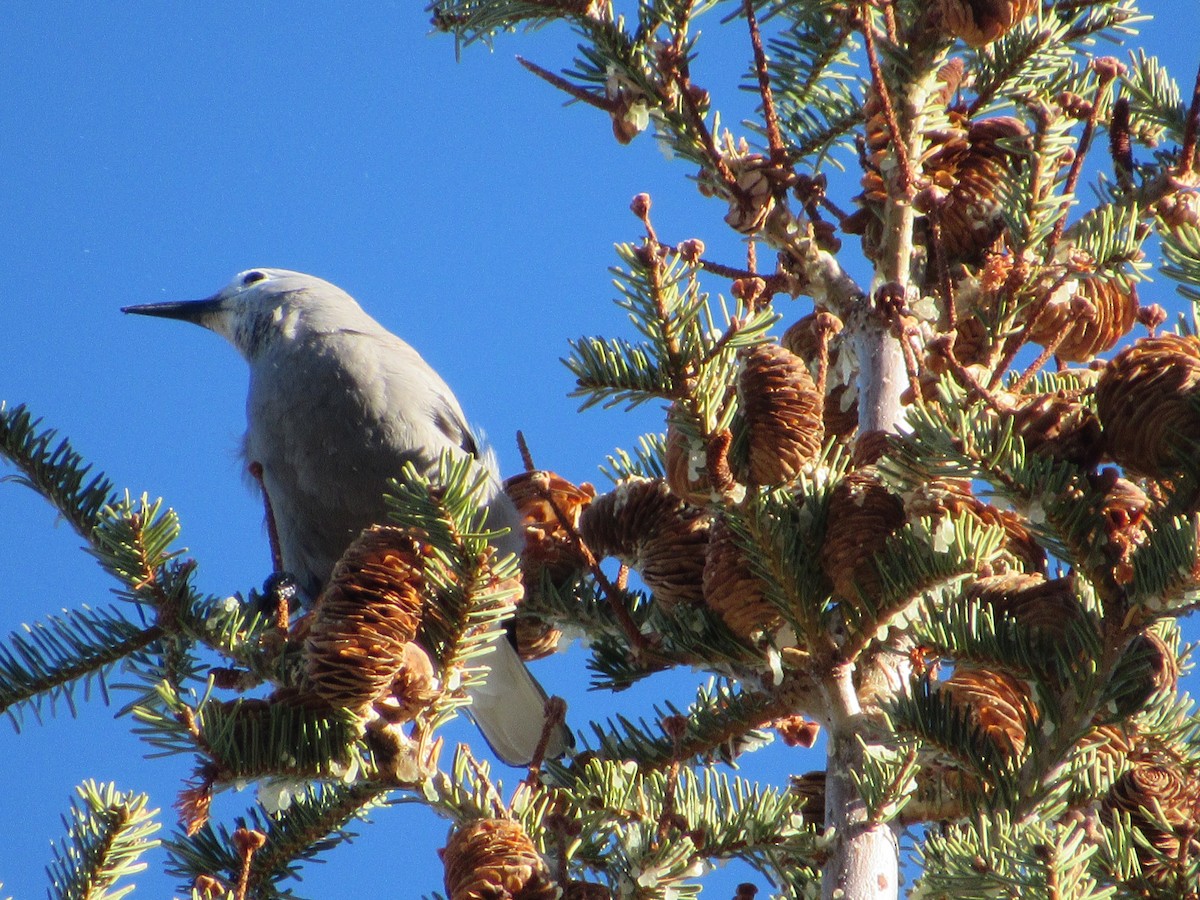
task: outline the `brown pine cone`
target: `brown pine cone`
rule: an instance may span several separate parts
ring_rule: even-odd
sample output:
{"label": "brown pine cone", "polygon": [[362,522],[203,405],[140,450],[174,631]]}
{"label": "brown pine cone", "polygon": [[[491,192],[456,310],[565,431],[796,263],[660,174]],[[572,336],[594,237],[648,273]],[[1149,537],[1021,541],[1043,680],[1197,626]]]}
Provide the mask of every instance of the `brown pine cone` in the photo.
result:
{"label": "brown pine cone", "polygon": [[883,584],[874,559],[884,547],[888,539],[906,521],[903,502],[885,487],[869,466],[849,473],[832,491],[829,499],[826,534],[819,555],[820,565],[833,586],[835,596],[844,601],[856,602],[860,597],[877,597]]}
{"label": "brown pine cone", "polygon": [[761,230],[775,205],[775,191],[778,171],[767,157],[753,153],[727,155],[725,160],[736,181],[740,195],[729,200],[729,210],[725,218],[726,223],[742,234],[753,234]]}
{"label": "brown pine cone", "polygon": [[1028,129],[1020,120],[1010,117],[993,117],[973,122],[942,137],[943,144],[927,158],[923,168],[931,181],[941,187],[942,196],[936,207],[941,229],[942,249],[949,264],[961,263],[980,264],[986,250],[992,246],[1003,231],[1004,223],[999,190],[1019,158],[1013,144],[1028,140]]}
{"label": "brown pine cone", "polygon": [[1011,511],[1000,509],[972,494],[969,482],[949,479],[940,479],[917,488],[905,501],[906,518],[930,517],[936,521],[947,515],[953,522],[969,516],[984,526],[1000,526],[1005,532],[1004,548],[1009,560],[997,560],[998,564],[1005,568],[1014,564],[1029,572],[1042,572],[1045,568],[1045,553],[1018,516]]}
{"label": "brown pine cone", "polygon": [[615,556],[638,573],[657,600],[668,604],[681,603],[695,605],[703,602],[702,581],[711,521],[709,514],[680,500],[662,479],[629,478],[609,493],[596,498],[580,515],[580,532],[595,557]]}
{"label": "brown pine cone", "polygon": [[944,30],[949,34],[962,40],[970,46],[978,47],[996,40],[1004,35],[1020,21],[1035,12],[1040,4],[1036,0],[937,0],[941,11]]}
{"label": "brown pine cone", "polygon": [[941,683],[939,690],[947,692],[956,705],[966,708],[975,722],[999,750],[1010,756],[1020,755],[1025,745],[1027,718],[1033,711],[1027,685],[1006,673],[987,670],[963,664],[958,666],[949,679]]}
{"label": "brown pine cone", "polygon": [[[562,584],[577,572],[587,568],[587,560],[570,538],[567,526],[577,527],[580,515],[595,497],[595,488],[587,482],[577,486],[553,472],[539,470],[521,473],[504,481],[504,490],[521,514],[525,530],[525,544],[522,554],[522,568],[525,585],[536,585],[546,571],[554,583]],[[566,518],[566,526],[559,518],[556,509]]]}
{"label": "brown pine cone", "polygon": [[1063,392],[1058,393],[1010,397],[1013,431],[1021,437],[1028,451],[1050,458],[1065,460],[1091,470],[1098,465],[1104,453],[1103,434],[1098,417],[1090,408]]}
{"label": "brown pine cone", "polygon": [[825,803],[826,771],[816,770],[797,776],[790,776],[789,793],[798,796],[801,800],[801,815],[805,824],[819,826],[823,826],[825,821]]}
{"label": "brown pine cone", "polygon": [[1145,631],[1135,637],[1126,648],[1118,664],[1112,680],[1123,685],[1124,689],[1115,700],[1117,714],[1122,717],[1130,715],[1140,710],[1155,696],[1174,689],[1178,681],[1180,670],[1176,656],[1154,631]]}
{"label": "brown pine cone", "polygon": [[732,531],[722,516],[714,520],[708,546],[703,578],[703,591],[706,604],[721,617],[729,629],[742,638],[749,638],[764,633],[771,634],[784,623],[778,611],[765,596],[765,585],[753,573]]}
{"label": "brown pine cone", "polygon": [[349,547],[334,568],[331,578],[310,614],[304,649],[307,678],[315,694],[332,706],[359,710],[388,695],[406,662],[406,645],[414,638],[423,613],[425,584],[419,546],[403,530],[388,526],[374,526],[365,530]]}
{"label": "brown pine cone", "polygon": [[1135,843],[1134,847],[1144,875],[1149,881],[1169,883],[1174,878],[1173,861],[1194,859],[1200,851],[1200,843],[1195,826],[1200,813],[1200,785],[1194,775],[1174,765],[1147,761],[1137,763],[1116,780],[1100,804],[1100,819],[1106,826],[1112,827],[1117,813],[1128,814],[1131,823],[1158,852]]}
{"label": "brown pine cone", "polygon": [[1059,359],[1071,362],[1088,362],[1096,355],[1114,347],[1120,339],[1130,332],[1136,322],[1138,303],[1134,293],[1114,279],[1081,278],[1075,292],[1050,301],[1044,305],[1029,329],[1029,339],[1045,347],[1065,332],[1054,353]]}
{"label": "brown pine cone", "polygon": [[1063,578],[1048,580],[1043,575],[1014,572],[977,579],[964,594],[969,598],[974,599],[991,608],[996,614],[1009,616],[1028,628],[1047,636],[1062,635],[1073,624],[1082,618],[1085,612],[1068,579]]}
{"label": "brown pine cone", "polygon": [[[557,587],[567,584],[575,575],[588,567],[587,555],[572,536],[570,529],[577,529],[581,513],[595,497],[595,488],[587,482],[577,486],[555,473],[547,471],[531,471],[506,479],[503,488],[522,516],[525,539],[521,560],[522,579],[526,594],[534,603],[546,577]],[[562,632],[535,616],[523,615],[519,606],[514,622],[514,632],[518,653],[525,662],[541,658],[555,652]],[[561,512],[566,524],[558,517]]]}
{"label": "brown pine cone", "polygon": [[527,662],[542,659],[557,652],[563,633],[551,624],[537,617],[518,613],[513,621],[512,635],[518,654],[522,660]]}
{"label": "brown pine cone", "polygon": [[505,819],[481,819],[462,825],[455,829],[441,854],[444,867],[444,882],[449,900],[556,900],[559,892],[551,878],[546,864],[519,823]]}
{"label": "brown pine cone", "polygon": [[1104,369],[1095,391],[1097,411],[1103,427],[1108,452],[1112,459],[1130,472],[1157,477],[1167,475],[1194,459],[1200,436],[1200,338],[1165,334],[1140,339],[1116,355]]}
{"label": "brown pine cone", "polygon": [[391,725],[410,721],[431,704],[441,693],[434,662],[427,652],[414,641],[405,645],[403,664],[394,681],[389,695],[375,702],[373,709]]}
{"label": "brown pine cone", "polygon": [[968,367],[984,362],[991,345],[991,338],[983,321],[976,314],[968,313],[957,318],[954,348],[954,353],[959,362]]}
{"label": "brown pine cone", "polygon": [[741,424],[748,439],[748,482],[757,485],[774,485],[788,482],[819,455],[824,437],[822,416],[824,399],[817,396],[816,387],[803,360],[777,344],[763,343],[743,353],[743,368],[738,380]]}
{"label": "brown pine cone", "polygon": [[822,331],[828,332],[828,350],[826,388],[822,415],[825,433],[847,439],[858,429],[858,406],[855,393],[851,385],[843,382],[839,365],[841,358],[840,342],[843,325],[840,319],[827,311],[810,313],[798,320],[785,331],[780,340],[782,346],[805,361],[814,380],[819,376],[820,335]]}
{"label": "brown pine cone", "polygon": [[1118,584],[1129,584],[1133,577],[1133,556],[1148,539],[1150,527],[1146,517],[1152,503],[1145,491],[1132,481],[1119,477],[1114,469],[1106,468],[1092,478],[1093,485],[1104,492],[1101,508],[1103,535],[1102,549],[1113,566],[1113,576]]}
{"label": "brown pine cone", "polygon": [[681,499],[697,507],[703,507],[713,499],[713,487],[707,468],[707,455],[702,441],[690,438],[683,428],[675,423],[673,415],[669,414],[665,445],[665,467],[667,481],[672,491]]}

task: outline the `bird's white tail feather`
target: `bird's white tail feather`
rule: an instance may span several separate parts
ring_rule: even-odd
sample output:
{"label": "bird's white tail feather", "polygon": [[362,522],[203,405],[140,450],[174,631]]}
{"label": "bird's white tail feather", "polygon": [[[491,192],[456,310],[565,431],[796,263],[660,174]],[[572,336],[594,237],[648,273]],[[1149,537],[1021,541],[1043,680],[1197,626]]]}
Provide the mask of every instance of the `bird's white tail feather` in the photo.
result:
{"label": "bird's white tail feather", "polygon": [[[496,642],[494,651],[481,659],[492,670],[484,683],[471,689],[471,715],[498,757],[508,764],[516,766],[527,765],[532,759],[544,727],[546,695],[509,642],[502,638]],[[570,746],[570,734],[564,725],[559,724],[550,735],[545,756],[552,759],[561,756]]]}

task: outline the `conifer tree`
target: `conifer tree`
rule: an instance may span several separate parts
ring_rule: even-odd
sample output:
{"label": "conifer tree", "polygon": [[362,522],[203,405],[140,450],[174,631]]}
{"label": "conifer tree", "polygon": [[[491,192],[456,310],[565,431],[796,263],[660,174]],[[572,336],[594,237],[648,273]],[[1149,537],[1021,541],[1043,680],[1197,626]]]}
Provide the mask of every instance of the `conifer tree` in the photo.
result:
{"label": "conifer tree", "polygon": [[[705,867],[730,858],[749,862],[775,897],[882,898],[899,896],[901,835],[915,842],[910,897],[1200,898],[1200,718],[1177,684],[1188,654],[1177,622],[1200,602],[1200,347],[1194,305],[1200,302],[1200,77],[1188,93],[1135,41],[1141,14],[1131,0],[643,1],[621,10],[612,0],[434,0],[433,24],[464,47],[532,27],[571,27],[580,39],[577,59],[562,73],[522,59],[532,74],[609,118],[616,141],[657,140],[745,240],[745,258],[717,261],[677,223],[656,223],[648,194],[633,198],[637,238],[617,248],[617,301],[639,336],[574,340],[566,360],[584,406],[658,404],[663,428],[606,460],[611,485],[600,492],[533,465],[505,485],[528,524],[520,560],[493,554],[468,468],[446,459],[436,479],[397,472],[389,521],[358,538],[311,612],[293,609],[277,582],[229,601],[196,590],[194,563],[175,552],[181,525],[162,501],[125,495],[22,406],[0,408],[0,452],[86,540],[97,561],[126,587],[114,606],[67,612],[9,637],[0,653],[0,708],[16,718],[107,679],[118,662],[138,681],[126,708],[152,749],[195,758],[195,774],[177,798],[183,825],[166,840],[181,889],[199,897],[284,897],[298,865],[335,849],[353,818],[390,798],[420,802],[457,823],[442,856],[448,898],[694,897]],[[594,683],[620,690],[668,667],[699,667],[715,676],[686,711],[666,703],[657,722],[590,723],[572,757],[536,760],[527,779],[507,798],[467,747],[444,748],[438,729],[462,710],[478,657],[507,622],[527,659],[551,652],[565,629],[586,634]],[[154,829],[142,798],[88,783],[52,869],[57,897],[98,897],[135,871]],[[742,45],[757,118],[730,128],[692,71],[713,38]],[[726,766],[769,730],[804,746],[825,731],[826,764],[763,784],[734,776]],[[210,819],[213,792],[247,779],[288,786],[287,808],[256,806],[235,826]],[[1101,41],[1133,47],[1125,56],[1100,55]]]}

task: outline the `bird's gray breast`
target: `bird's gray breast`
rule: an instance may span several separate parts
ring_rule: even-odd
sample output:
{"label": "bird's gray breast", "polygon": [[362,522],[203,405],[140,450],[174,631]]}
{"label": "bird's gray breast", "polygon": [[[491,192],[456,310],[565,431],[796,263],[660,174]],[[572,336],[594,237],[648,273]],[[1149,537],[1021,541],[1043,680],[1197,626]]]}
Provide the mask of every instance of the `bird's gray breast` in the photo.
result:
{"label": "bird's gray breast", "polygon": [[406,462],[413,461],[421,471],[431,471],[442,448],[453,445],[437,422],[447,417],[461,424],[462,416],[451,395],[447,404],[441,380],[406,344],[378,341],[362,334],[325,336],[261,356],[252,363],[245,450],[248,462],[258,461],[263,467],[263,481],[277,526],[284,569],[294,575],[312,600],[349,543],[363,528],[386,519],[384,496],[390,478],[398,477]]}

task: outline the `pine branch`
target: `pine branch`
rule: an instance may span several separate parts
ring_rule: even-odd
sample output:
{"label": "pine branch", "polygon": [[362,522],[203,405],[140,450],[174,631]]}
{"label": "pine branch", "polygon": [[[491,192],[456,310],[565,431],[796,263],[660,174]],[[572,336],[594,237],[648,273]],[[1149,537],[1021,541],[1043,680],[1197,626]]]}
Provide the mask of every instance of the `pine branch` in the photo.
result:
{"label": "pine branch", "polygon": [[[544,572],[542,582],[522,603],[523,610],[553,622],[581,629],[589,636],[589,647],[593,654],[587,665],[597,675],[592,682],[593,688],[623,690],[639,680],[673,665],[696,663],[694,658],[675,657],[666,649],[647,639],[632,648],[630,631],[645,635],[653,634],[646,618],[650,615],[648,596],[643,592],[612,584],[602,588],[594,578],[578,577],[565,584],[557,584]],[[614,608],[619,603],[624,609],[624,616]]]}
{"label": "pine branch", "polygon": [[[282,900],[296,896],[290,888],[281,888],[278,883],[299,876],[299,863],[315,859],[355,836],[345,826],[380,802],[386,787],[370,782],[347,783],[333,782],[312,784],[297,792],[288,808],[272,816],[257,809],[251,810],[248,818],[239,820],[238,828],[249,828],[266,836],[266,842],[251,860],[249,884],[256,900]],[[229,889],[238,882],[243,862],[230,831],[223,825],[207,824],[192,837],[179,833],[164,843],[169,851],[168,873],[181,879],[180,888],[187,892],[200,876],[215,878]]]}
{"label": "pine branch", "polygon": [[1149,518],[1148,531],[1154,536],[1132,558],[1133,573],[1128,589],[1129,603],[1145,611],[1147,617],[1177,616],[1196,606],[1199,587],[1196,566],[1198,547],[1197,529],[1200,525],[1194,516],[1167,516],[1152,512]]}
{"label": "pine branch", "polygon": [[1140,224],[1141,212],[1134,203],[1127,201],[1119,204],[1103,204],[1092,209],[1071,226],[1069,233],[1071,249],[1085,253],[1094,272],[1115,278],[1124,283],[1140,280],[1141,274],[1149,266],[1144,260],[1143,246],[1150,232]]}
{"label": "pine branch", "polygon": [[[631,591],[626,594],[629,613],[641,634],[651,636],[651,648],[631,648],[626,632],[608,609],[591,619],[592,624],[602,624],[602,630],[592,632],[592,658],[588,665],[598,677],[593,679],[593,687],[620,690],[653,673],[672,666],[725,665],[737,670],[760,671],[764,664],[762,654],[735,636],[715,613],[706,607],[681,604],[670,606],[655,602],[642,592]],[[598,608],[592,607],[593,616]]]}
{"label": "pine branch", "polygon": [[117,502],[112,482],[102,473],[92,474],[90,465],[86,464],[65,439],[56,442],[58,434],[54,429],[38,430],[42,420],[33,418],[24,405],[11,408],[0,402],[0,451],[22,474],[13,478],[45,497],[81,535],[87,538],[100,520],[102,509]]}
{"label": "pine branch", "polygon": [[974,116],[1008,102],[1010,98],[1024,96],[1051,99],[1063,90],[1074,66],[1076,51],[1069,41],[1072,28],[1052,11],[1040,17],[1028,17],[999,39],[978,49],[968,58],[967,69],[975,74],[974,91],[976,95],[970,106],[969,114]]}
{"label": "pine branch", "polygon": [[651,399],[682,400],[694,411],[706,434],[725,428],[732,413],[729,388],[735,376],[738,350],[760,343],[779,317],[769,309],[740,310],[735,318],[727,308],[714,309],[707,294],[700,290],[698,258],[657,242],[652,236],[644,246],[621,245],[617,248],[625,267],[613,269],[620,294],[616,304],[628,312],[631,322],[646,340],[634,343],[621,339],[586,338],[571,342],[574,354],[564,362],[578,380],[572,395],[586,397],[582,409],[603,401],[606,407],[625,402],[630,409]]}
{"label": "pine branch", "polygon": [[603,758],[617,760],[635,760],[642,769],[666,767],[673,763],[722,761],[732,764],[740,753],[767,743],[773,738],[762,730],[772,719],[795,713],[798,708],[794,696],[780,692],[735,690],[732,683],[714,680],[698,689],[697,700],[685,711],[666,701],[665,708],[653,707],[658,721],[652,726],[643,719],[635,723],[623,716],[608,722],[606,727],[594,721],[591,725],[597,742],[593,748],[585,747],[584,752],[594,752]]}
{"label": "pine branch", "polygon": [[856,49],[855,32],[830,4],[806,4],[783,7],[779,13],[791,22],[769,43],[771,83],[791,156],[798,161],[812,158],[818,166],[834,147],[853,148],[853,128],[862,123],[862,100],[867,86],[852,64],[852,55]]}
{"label": "pine branch", "polygon": [[889,719],[894,726],[917,737],[930,748],[936,748],[954,760],[957,766],[977,776],[990,792],[990,808],[1002,809],[1012,804],[1017,795],[1016,765],[974,719],[966,705],[955,703],[948,692],[939,690],[926,679],[914,679],[909,693],[899,695],[887,703],[886,709]]}
{"label": "pine branch", "polygon": [[570,342],[574,356],[562,360],[577,380],[577,387],[570,395],[585,398],[579,409],[586,409],[601,402],[606,409],[624,403],[629,410],[650,400],[661,398],[673,399],[672,386],[667,376],[654,361],[653,351],[647,343],[636,344],[620,339],[581,338]]}
{"label": "pine branch", "polygon": [[601,466],[601,471],[615,484],[632,477],[647,478],[665,478],[665,435],[661,433],[643,435],[638,438],[638,448],[632,453],[619,449],[607,456],[608,466]]}
{"label": "pine branch", "polygon": [[947,515],[935,523],[927,518],[905,525],[890,539],[880,555],[868,562],[878,573],[882,588],[877,596],[859,596],[858,602],[842,604],[839,608],[849,639],[844,650],[847,659],[853,659],[878,637],[880,631],[905,613],[922,594],[936,594],[940,589],[957,584],[964,577],[978,571],[1000,551],[1005,535],[1002,526],[985,524],[969,515],[954,521]]}
{"label": "pine branch", "polygon": [[1159,749],[1167,755],[1192,766],[1200,763],[1200,715],[1197,711],[1195,701],[1186,694],[1165,693],[1155,698],[1140,712],[1136,721],[1139,732],[1146,735],[1148,747]]}
{"label": "pine branch", "polygon": [[171,551],[170,546],[178,539],[181,528],[173,509],[164,510],[161,498],[150,502],[148,495],[143,495],[135,502],[127,493],[124,499],[101,510],[91,534],[92,552],[104,567],[130,588],[124,595],[133,602],[148,604],[175,621],[179,611],[176,605],[187,594],[186,583],[191,567],[168,571],[168,565],[181,551]]}
{"label": "pine branch", "polygon": [[1183,143],[1186,126],[1186,109],[1179,86],[1156,57],[1146,54],[1144,50],[1139,49],[1130,54],[1130,67],[1122,79],[1124,94],[1130,101],[1131,121],[1136,124],[1131,133],[1141,143],[1152,146],[1167,136],[1176,143]]}
{"label": "pine branch", "polygon": [[64,817],[67,835],[63,843],[54,847],[54,860],[47,869],[51,884],[51,896],[63,900],[116,900],[134,890],[132,883],[117,887],[115,883],[145,870],[146,864],[138,861],[143,853],[159,845],[160,841],[150,838],[161,826],[153,818],[157,810],[147,811],[147,795],[121,794],[112,783],[100,784],[90,780],[76,788],[80,800],[72,802],[69,815]]}
{"label": "pine branch", "polygon": [[[1063,679],[1079,668],[1079,660],[1097,660],[1102,652],[1101,639],[1094,622],[1083,620],[1053,635],[1035,632],[1011,617],[996,615],[990,607],[959,597],[949,603],[927,600],[912,625],[912,637],[918,644],[939,655],[1005,671],[1027,680],[1042,682],[1052,694],[1061,694],[1066,688]],[[1086,696],[1092,690],[1073,685],[1079,695]]]}
{"label": "pine branch", "polygon": [[982,405],[963,409],[962,391],[943,381],[948,394],[943,403],[910,408],[913,433],[893,447],[880,466],[895,488],[906,491],[929,480],[941,478],[963,478],[985,482],[1000,501],[1021,511],[1036,539],[1053,555],[1090,567],[1104,564],[1105,531],[1102,510],[1105,495],[1087,480],[1084,472],[1073,464],[1026,452],[1021,438],[1013,434],[1011,420],[990,414]]}
{"label": "pine branch", "polygon": [[82,687],[88,700],[93,685],[99,688],[103,702],[108,703],[106,679],[113,666],[137,651],[144,650],[161,637],[161,630],[155,626],[148,627],[126,620],[116,608],[96,609],[86,607],[76,611],[64,610],[62,617],[56,616],[31,626],[24,626],[25,634],[14,632],[0,649],[0,711],[6,712],[19,731],[23,709],[31,709],[40,721],[43,708],[48,702],[52,712],[59,699],[66,703],[71,714],[75,715],[75,692]]}
{"label": "pine branch", "polygon": [[1162,273],[1173,280],[1179,283],[1178,291],[1194,303],[1200,303],[1200,226],[1193,224],[1181,224],[1170,228],[1161,223],[1159,229],[1163,254],[1167,262],[1161,266]]}
{"label": "pine branch", "polygon": [[611,882],[640,884],[640,896],[659,898],[693,896],[699,887],[691,883],[699,860],[741,858],[762,870],[776,885],[787,886],[812,882],[817,831],[801,824],[801,798],[789,793],[766,789],[710,769],[642,772],[628,764],[592,759],[575,769],[572,783],[562,792],[569,818],[577,820],[581,829],[575,860],[605,874]]}
{"label": "pine branch", "polygon": [[281,687],[297,687],[301,682],[302,644],[296,641],[284,642],[274,615],[264,613],[256,608],[261,598],[252,590],[247,601],[238,596],[201,598],[184,610],[181,623],[185,631],[232,663],[243,668],[242,677],[255,683],[270,682]]}
{"label": "pine branch", "polygon": [[964,822],[930,834],[918,851],[925,869],[916,889],[931,896],[964,897],[1001,896],[1076,898],[1101,898],[1113,896],[1110,888],[1102,888],[1092,875],[1089,863],[1097,849],[1082,824],[1035,820],[1014,821],[1002,810],[974,820]]}
{"label": "pine branch", "polygon": [[[408,463],[387,498],[390,519],[408,530],[428,548],[423,576],[434,596],[427,605],[421,622],[420,641],[440,662],[445,678],[463,688],[475,685],[487,674],[484,668],[471,663],[490,652],[495,641],[504,639],[505,622],[511,617],[520,588],[515,557],[497,559],[490,542],[498,535],[486,529],[485,492],[496,488],[488,484],[487,475],[472,459],[443,454],[434,478],[425,477]],[[444,691],[429,709],[431,727],[436,727],[469,702],[460,690]]]}
{"label": "pine branch", "polygon": [[[179,536],[179,523],[172,510],[163,510],[161,500],[151,502],[144,494],[136,503],[128,494],[118,498],[106,476],[94,474],[66,440],[58,441],[54,430],[41,431],[24,407],[8,409],[0,405],[0,451],[23,473],[17,478],[47,498],[89,543],[100,564],[128,586],[120,595],[132,602],[152,606],[156,617],[154,636],[160,643],[117,635],[129,659],[162,671],[179,683],[194,673],[194,662],[181,635],[179,621],[182,611],[196,598],[189,585],[190,564],[171,564],[177,553],[168,548]],[[64,656],[53,664],[64,671],[71,668]],[[78,658],[74,666],[87,669],[89,662]],[[147,655],[149,649],[157,649],[160,653]]]}
{"label": "pine branch", "polygon": [[801,477],[793,487],[771,491],[759,491],[749,496],[741,510],[729,510],[727,520],[752,572],[763,584],[765,598],[777,608],[791,626],[804,647],[810,648],[819,644],[831,605],[829,583],[812,548],[820,546],[823,539],[829,491],[850,460],[835,453],[821,478]]}
{"label": "pine branch", "polygon": [[893,746],[872,745],[864,746],[862,771],[851,774],[867,808],[869,822],[880,824],[895,821],[902,810],[913,797],[917,787],[916,779],[919,769],[916,742],[901,739]]}
{"label": "pine branch", "polygon": [[188,723],[194,743],[211,764],[215,782],[222,782],[276,775],[318,777],[363,768],[362,749],[356,745],[362,726],[350,714],[339,711],[308,708],[280,700],[237,699],[226,703],[208,697],[195,709],[194,720]]}
{"label": "pine branch", "polygon": [[[424,788],[434,806],[445,814],[460,822],[477,819],[501,817],[511,812],[500,793],[500,786],[491,779],[491,766],[486,762],[475,759],[467,745],[461,743],[456,749],[450,774],[440,771],[436,772]],[[536,837],[542,834],[542,828],[529,828],[530,835]],[[519,791],[514,799],[528,796]],[[552,768],[557,764],[549,763]]]}
{"label": "pine branch", "polygon": [[1056,169],[1056,162],[1075,150],[1075,139],[1071,132],[1073,122],[1065,117],[1050,121],[1040,121],[1031,146],[1012,149],[1013,154],[1024,157],[1024,164],[1010,177],[997,183],[997,198],[1000,202],[1000,210],[1016,251],[1033,250],[1044,257],[1057,224],[1075,202],[1075,196],[1056,192],[1055,187],[1062,187],[1067,172]]}
{"label": "pine branch", "polygon": [[432,15],[434,29],[453,34],[456,41],[456,50],[461,51],[462,47],[481,41],[489,45],[496,34],[515,30],[518,25],[532,30],[555,20],[572,19],[587,15],[592,3],[588,0],[435,0],[426,8]]}

